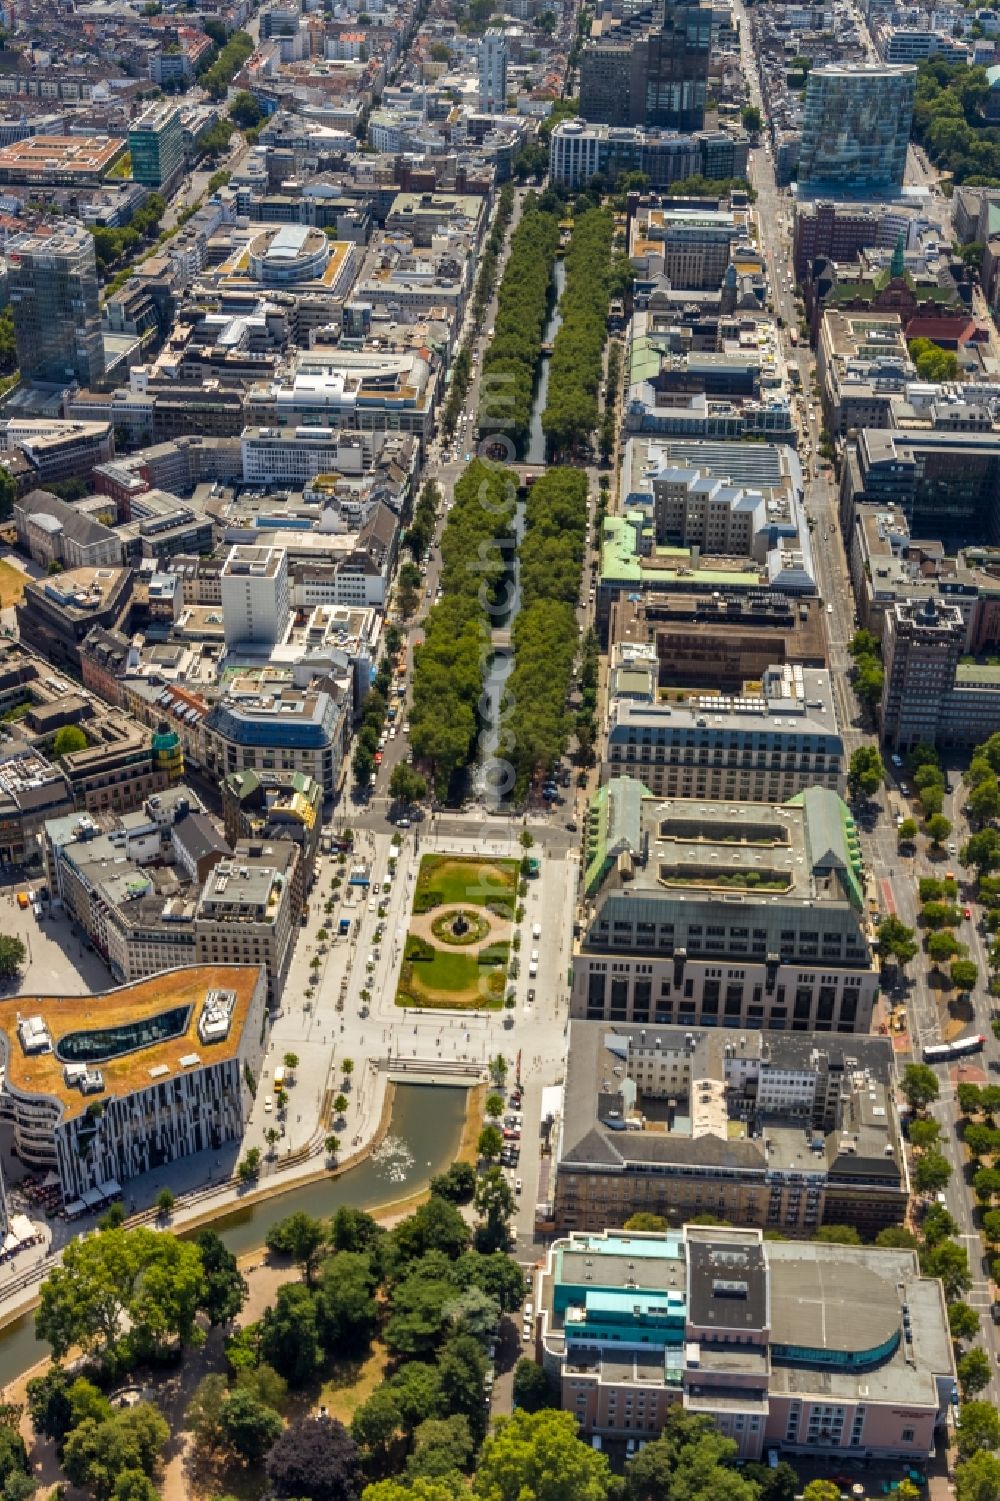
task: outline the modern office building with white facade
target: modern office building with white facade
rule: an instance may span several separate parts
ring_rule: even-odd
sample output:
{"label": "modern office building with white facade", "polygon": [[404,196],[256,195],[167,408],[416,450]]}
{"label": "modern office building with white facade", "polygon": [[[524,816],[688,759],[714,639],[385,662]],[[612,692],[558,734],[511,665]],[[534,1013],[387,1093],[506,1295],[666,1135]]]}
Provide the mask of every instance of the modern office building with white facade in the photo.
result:
{"label": "modern office building with white facade", "polygon": [[289,597],[287,554],[282,548],[233,545],[222,571],[221,582],[225,637],[227,645],[258,643],[273,647],[284,635],[288,625]]}
{"label": "modern office building with white facade", "polygon": [[479,47],[479,105],[481,112],[489,114],[500,114],[506,111],[508,46],[507,38],[503,28],[492,26],[486,30]]}
{"label": "modern office building with white facade", "polygon": [[0,1044],[4,1061],[0,1116],[12,1124],[19,1157],[29,1168],[57,1172],[69,1213],[79,1213],[117,1195],[129,1179],[198,1152],[216,1150],[242,1137],[267,1040],[266,978],[263,966],[181,968],[100,996],[13,998],[0,1003]]}

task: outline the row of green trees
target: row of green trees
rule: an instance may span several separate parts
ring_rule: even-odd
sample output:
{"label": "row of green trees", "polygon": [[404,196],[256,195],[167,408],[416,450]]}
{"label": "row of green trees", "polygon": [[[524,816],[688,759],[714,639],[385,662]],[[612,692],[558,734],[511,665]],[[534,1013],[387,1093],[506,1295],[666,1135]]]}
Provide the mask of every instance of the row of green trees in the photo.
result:
{"label": "row of green trees", "polygon": [[158,193],[152,193],[126,226],[115,229],[96,227],[92,228],[96,261],[99,272],[104,273],[127,257],[132,255],[141,245],[157,231],[166,207],[164,199]]}
{"label": "row of green trees", "polygon": [[[495,290],[498,261],[515,206],[513,185],[506,184],[500,193],[493,225],[481,255],[472,306],[474,333],[478,333],[483,317]],[[453,435],[458,417],[464,406],[472,371],[472,362],[469,341],[462,345],[453,365],[442,421],[443,430],[448,437]]]}
{"label": "row of green trees", "polygon": [[607,330],[612,244],[615,226],[610,211],[593,208],[576,217],[566,260],[566,283],[560,303],[562,323],[556,334],[549,369],[547,400],[540,420],[549,450],[558,454],[578,449],[587,444],[598,423],[598,395]]}
{"label": "row of green trees", "polygon": [[[390,692],[392,668],[387,638],[387,650],[380,662],[376,679],[364,701],[362,722],[356,737],[352,768],[357,784],[366,786],[375,767],[375,758],[386,721]],[[396,634],[396,648],[398,651],[398,629]]]}
{"label": "row of green trees", "polygon": [[424,640],[414,653],[413,698],[410,714],[410,741],[415,757],[430,763],[439,792],[444,793],[453,774],[470,761],[478,724],[477,712],[489,656],[489,613],[501,587],[508,566],[502,543],[510,536],[517,490],[511,472],[477,459],[468,465],[454,488],[454,501],[441,539],[441,585],[443,597],[430,610],[424,626]]}
{"label": "row of green trees", "polygon": [[499,194],[496,212],[490,234],[479,257],[479,268],[472,308],[473,318],[476,324],[480,324],[496,290],[498,264],[507,232],[513,216],[515,201],[514,187],[507,183]]}
{"label": "row of green trees", "polygon": [[212,99],[219,100],[224,98],[233,79],[253,53],[254,45],[252,37],[244,31],[238,31],[232,34],[204,70],[199,72],[199,82]]}
{"label": "row of green trees", "polygon": [[413,514],[403,540],[415,561],[419,562],[424,556],[433,539],[435,527],[437,510],[441,503],[441,492],[435,481],[427,480],[423,486],[414,509]]}
{"label": "row of green trees", "polygon": [[[960,851],[961,861],[976,872],[976,897],[984,908],[984,923],[991,937],[988,959],[990,971],[989,989],[992,996],[1000,996],[1000,874],[1000,803],[1000,733],[996,733],[975,748],[963,778],[966,789],[965,811],[974,830]],[[994,1019],[993,1030],[1000,1036],[1000,1021]]]}
{"label": "row of green trees", "polygon": [[518,795],[523,795],[536,771],[552,768],[565,749],[572,727],[567,704],[578,641],[576,610],[584,554],[587,517],[587,480],[584,472],[566,467],[549,469],[528,492],[525,516],[525,534],[519,550],[523,604],[513,627],[514,665],[507,688],[510,740]]}
{"label": "row of green trees", "polygon": [[859,698],[872,713],[880,701],[884,682],[884,670],[882,664],[880,643],[872,633],[860,628],[849,642],[848,649],[854,663],[853,684]]}
{"label": "row of green trees", "polygon": [[543,212],[534,193],[524,201],[522,218],[512,236],[510,253],[498,296],[494,338],[484,357],[478,417],[479,436],[503,435],[522,456],[528,443],[535,383],[541,357],[541,342],[548,314],[554,261],[559,241],[559,224],[556,212]]}
{"label": "row of green trees", "polygon": [[606,378],[604,410],[602,415],[599,439],[600,454],[603,462],[608,463],[614,451],[616,404],[621,375],[622,361],[622,344],[616,340],[611,343],[608,354]]}

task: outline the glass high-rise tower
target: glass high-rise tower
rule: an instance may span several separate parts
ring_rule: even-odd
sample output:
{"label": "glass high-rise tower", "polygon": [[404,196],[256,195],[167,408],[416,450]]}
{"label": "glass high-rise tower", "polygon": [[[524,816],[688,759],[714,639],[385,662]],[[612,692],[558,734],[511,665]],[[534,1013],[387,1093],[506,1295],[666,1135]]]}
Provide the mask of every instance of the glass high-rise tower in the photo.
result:
{"label": "glass high-rise tower", "polygon": [[917,70],[913,65],[846,66],[830,64],[811,69],[807,80],[798,171],[799,192],[806,196],[863,197],[896,195],[902,185],[913,109]]}
{"label": "glass high-rise tower", "polygon": [[75,380],[84,387],[99,383],[106,371],[93,236],[82,227],[78,230],[67,229],[51,236],[23,236],[7,247],[9,299],[12,307],[18,362],[23,380],[59,384]]}
{"label": "glass high-rise tower", "polygon": [[171,188],[184,170],[184,143],[180,112],[177,106],[169,103],[151,103],[130,129],[128,139],[134,181],[156,191]]}
{"label": "glass high-rise tower", "polygon": [[633,123],[683,131],[703,129],[711,44],[712,11],[710,6],[697,3],[672,3],[668,0],[663,7],[661,24],[650,31],[644,42],[645,62],[644,75],[640,80],[642,117]]}
{"label": "glass high-rise tower", "polygon": [[590,123],[654,127],[682,131],[701,130],[704,123],[711,41],[712,9],[696,0],[663,0],[655,6],[636,11],[586,44],[582,52],[580,74],[580,114]]}

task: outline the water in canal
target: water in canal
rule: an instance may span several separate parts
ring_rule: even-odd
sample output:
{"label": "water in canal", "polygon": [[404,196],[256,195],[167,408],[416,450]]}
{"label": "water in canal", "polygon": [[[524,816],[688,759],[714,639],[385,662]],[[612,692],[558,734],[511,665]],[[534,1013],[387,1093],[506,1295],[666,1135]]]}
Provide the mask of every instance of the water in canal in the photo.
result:
{"label": "water in canal", "polygon": [[[549,355],[543,355],[531,419],[529,441],[525,457],[525,463],[541,465],[546,462],[546,446],[541,424],[541,416],[546,403],[549,377]],[[564,258],[557,258],[554,264],[554,275],[555,297],[551,315],[543,333],[543,343],[551,344],[562,322],[559,310],[559,304],[564,290],[566,270]]]}
{"label": "water in canal", "polygon": [[[318,1181],[270,1199],[226,1214],[211,1224],[231,1251],[239,1256],[262,1247],[269,1227],[290,1213],[300,1210],[316,1216],[329,1216],[343,1204],[370,1211],[424,1189],[430,1178],[454,1162],[465,1120],[466,1090],[458,1087],[404,1084],[397,1085],[387,1137],[371,1156],[337,1178]],[[33,1310],[0,1331],[0,1386],[7,1384],[50,1353],[48,1344],[35,1339]]]}
{"label": "water in canal", "polygon": [[[506,683],[513,668],[513,650],[500,645],[494,650],[485,679],[482,706],[483,726],[477,772],[477,783],[489,808],[498,809],[508,800],[513,790],[513,769],[498,750],[501,734],[503,696]],[[547,450],[540,420],[547,398],[549,371],[549,355],[543,355],[531,416],[529,441],[524,462],[532,464],[544,465]],[[510,629],[520,608],[521,601],[519,560],[515,551],[512,556],[503,613],[490,618],[495,629]],[[543,333],[543,342],[551,343],[562,322],[558,306],[565,286],[565,264],[561,258],[554,262],[554,299],[552,311]],[[515,510],[512,549],[520,546],[524,527],[524,504],[519,502]]]}

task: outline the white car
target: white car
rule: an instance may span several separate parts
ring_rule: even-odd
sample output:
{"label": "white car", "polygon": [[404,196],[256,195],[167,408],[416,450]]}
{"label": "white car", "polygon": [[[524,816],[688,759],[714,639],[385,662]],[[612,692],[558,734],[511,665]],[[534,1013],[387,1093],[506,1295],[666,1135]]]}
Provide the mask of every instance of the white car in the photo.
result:
{"label": "white car", "polygon": [[264,1098],[263,1106],[265,1113],[270,1113],[273,1109],[273,1097],[267,1094]]}

